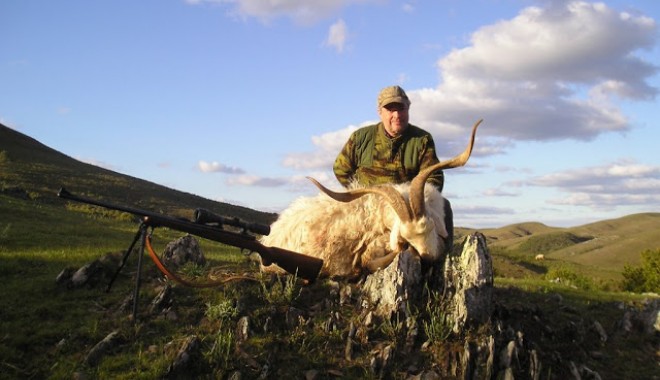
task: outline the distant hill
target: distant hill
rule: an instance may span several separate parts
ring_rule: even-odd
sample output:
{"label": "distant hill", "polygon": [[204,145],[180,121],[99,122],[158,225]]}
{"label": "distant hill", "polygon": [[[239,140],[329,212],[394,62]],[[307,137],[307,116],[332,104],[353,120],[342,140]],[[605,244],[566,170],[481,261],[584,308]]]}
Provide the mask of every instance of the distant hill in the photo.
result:
{"label": "distant hill", "polygon": [[[601,221],[571,228],[550,227],[540,223],[534,222],[515,224],[497,228],[477,230],[486,236],[491,250],[513,257],[531,260],[538,254],[543,254],[547,262],[561,262],[572,263],[585,268],[597,268],[601,272],[620,273],[625,265],[638,265],[640,261],[640,253],[645,250],[660,248],[660,240],[658,236],[660,229],[660,213],[639,213],[615,219]],[[456,236],[463,236],[475,231],[476,229],[457,228]],[[519,268],[511,270],[524,272],[527,270]]]}
{"label": "distant hill", "polygon": [[[0,124],[0,191],[37,199],[44,202],[61,202],[55,195],[60,186],[65,186],[73,193],[126,205],[185,216],[197,207],[209,208],[215,212],[261,223],[272,223],[277,215],[207,199],[188,193],[175,190],[147,181],[81,162],[44,145],[36,140]],[[587,268],[592,267],[619,274],[625,264],[638,265],[641,251],[660,248],[660,241],[657,236],[660,226],[660,213],[642,213],[570,228],[550,227],[538,222],[519,223],[503,227],[479,230],[487,237],[491,249],[501,255],[498,260],[508,260],[513,272],[528,273],[533,266],[520,262],[521,258],[533,261],[534,254],[544,253],[547,263],[567,262]],[[456,234],[458,238],[477,230],[457,227]]]}
{"label": "distant hill", "polygon": [[202,207],[223,215],[229,215],[260,223],[270,223],[276,219],[276,214],[262,212],[248,208],[215,201],[102,168],[79,161],[53,149],[26,135],[0,124],[0,191],[51,203],[62,201],[55,197],[59,187],[65,187],[74,194],[101,199],[124,205],[189,217],[195,208]]}

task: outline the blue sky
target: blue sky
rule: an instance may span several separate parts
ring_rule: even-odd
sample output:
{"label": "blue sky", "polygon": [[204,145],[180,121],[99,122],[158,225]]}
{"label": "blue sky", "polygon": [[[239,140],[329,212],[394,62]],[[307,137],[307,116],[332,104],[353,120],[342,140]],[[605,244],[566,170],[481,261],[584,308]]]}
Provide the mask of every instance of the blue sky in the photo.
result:
{"label": "blue sky", "polygon": [[660,1],[603,1],[443,0],[435,1],[341,0],[141,0],[85,1],[9,0],[0,2],[0,122],[74,158],[183,191],[213,199],[267,211],[281,212],[295,198],[319,192],[304,176],[313,176],[331,188],[340,189],[331,171],[333,160],[352,130],[377,120],[376,99],[379,89],[395,83],[405,88],[411,99],[411,122],[433,133],[440,158],[449,158],[464,148],[472,124],[483,117],[473,156],[467,166],[446,171],[445,196],[452,201],[457,226],[484,228],[534,220],[553,226],[572,226],[642,212],[660,212],[660,114],[657,102],[660,85],[660,52],[658,34]]}

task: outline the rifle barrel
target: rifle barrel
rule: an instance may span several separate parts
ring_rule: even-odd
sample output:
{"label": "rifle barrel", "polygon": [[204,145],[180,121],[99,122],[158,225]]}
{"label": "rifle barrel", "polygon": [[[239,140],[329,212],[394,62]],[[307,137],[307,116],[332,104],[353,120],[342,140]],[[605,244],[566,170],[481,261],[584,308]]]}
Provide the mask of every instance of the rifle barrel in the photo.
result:
{"label": "rifle barrel", "polygon": [[245,233],[237,233],[200,223],[196,223],[183,218],[177,218],[154,212],[119,205],[75,195],[62,188],[58,192],[58,197],[74,201],[98,206],[139,216],[144,224],[153,227],[166,227],[184,232],[204,238],[259,253],[264,263],[275,263],[291,274],[295,274],[310,281],[314,281],[320,272],[324,260],[276,247],[269,247],[262,244],[252,235]]}

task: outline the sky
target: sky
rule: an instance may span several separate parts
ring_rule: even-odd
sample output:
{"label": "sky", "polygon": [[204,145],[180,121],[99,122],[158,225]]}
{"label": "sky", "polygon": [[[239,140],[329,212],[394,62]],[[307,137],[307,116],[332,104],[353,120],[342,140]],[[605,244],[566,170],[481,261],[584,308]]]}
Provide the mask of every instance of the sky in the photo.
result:
{"label": "sky", "polygon": [[660,110],[656,103],[660,89],[659,2],[654,0],[558,1],[504,0],[317,0],[110,0],[5,0],[0,3],[0,122],[78,160],[215,200],[271,212],[280,212],[298,197],[318,195],[318,190],[304,177],[311,176],[332,189],[341,189],[331,170],[334,159],[353,130],[378,121],[376,99],[379,91],[389,85],[401,85],[411,98],[410,122],[432,133],[440,160],[452,157],[465,147],[472,125],[481,118],[473,155],[466,166],[445,171],[444,194],[452,203],[457,227],[487,228],[532,221],[558,227],[570,227],[642,212],[660,212]]}

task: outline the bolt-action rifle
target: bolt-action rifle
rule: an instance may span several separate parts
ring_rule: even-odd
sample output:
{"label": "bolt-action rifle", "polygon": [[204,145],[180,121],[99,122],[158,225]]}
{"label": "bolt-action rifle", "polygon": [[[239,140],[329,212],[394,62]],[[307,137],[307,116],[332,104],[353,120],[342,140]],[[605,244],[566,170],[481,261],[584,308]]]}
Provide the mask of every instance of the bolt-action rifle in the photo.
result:
{"label": "bolt-action rifle", "polygon": [[[78,202],[90,204],[128,213],[138,216],[144,224],[150,227],[164,227],[180,231],[257,253],[261,256],[262,263],[267,266],[273,263],[290,273],[311,281],[316,280],[324,260],[276,247],[271,247],[261,244],[251,232],[267,236],[270,232],[270,226],[242,221],[238,218],[221,216],[204,209],[196,209],[194,213],[194,221],[139,209],[117,205],[101,201],[74,195],[62,187],[58,193],[58,197]],[[223,225],[229,225],[243,229],[240,233],[223,229]]]}
{"label": "bolt-action rifle", "polygon": [[[275,264],[288,272],[311,282],[317,278],[323,264],[323,260],[277,247],[271,247],[261,244],[251,232],[263,235],[269,235],[271,226],[243,221],[238,218],[221,216],[201,208],[194,211],[194,221],[149,211],[119,205],[75,195],[69,192],[65,188],[61,188],[58,193],[58,197],[73,201],[89,204],[132,214],[140,218],[140,227],[132,243],[126,252],[118,269],[107,288],[108,291],[124,265],[128,256],[139,239],[142,241],[142,250],[138,258],[138,273],[134,299],[134,316],[136,311],[142,257],[145,246],[152,252],[147,235],[147,228],[164,227],[236,247],[259,254],[263,265],[267,266]],[[239,228],[241,232],[230,231],[223,228],[224,224]],[[160,269],[164,269],[156,262]]]}

